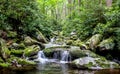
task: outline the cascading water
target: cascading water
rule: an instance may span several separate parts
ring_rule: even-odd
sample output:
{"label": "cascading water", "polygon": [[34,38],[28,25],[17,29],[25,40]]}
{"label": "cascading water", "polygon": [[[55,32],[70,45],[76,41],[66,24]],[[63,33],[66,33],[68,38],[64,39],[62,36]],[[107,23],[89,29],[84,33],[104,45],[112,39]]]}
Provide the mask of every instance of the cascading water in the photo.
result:
{"label": "cascading water", "polygon": [[41,64],[42,62],[42,64],[47,62],[48,60],[45,56],[44,52],[43,51],[39,51],[38,54],[38,59],[37,59]]}
{"label": "cascading water", "polygon": [[61,61],[59,62],[63,63],[67,63],[71,61],[71,56],[69,52],[70,51],[62,51],[61,54]]}

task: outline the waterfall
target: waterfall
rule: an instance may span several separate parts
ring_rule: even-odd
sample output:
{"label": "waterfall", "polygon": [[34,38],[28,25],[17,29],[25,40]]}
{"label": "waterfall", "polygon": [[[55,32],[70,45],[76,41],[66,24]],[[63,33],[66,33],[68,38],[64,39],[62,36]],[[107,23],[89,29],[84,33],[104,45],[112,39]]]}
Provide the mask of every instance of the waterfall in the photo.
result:
{"label": "waterfall", "polygon": [[63,63],[67,63],[71,61],[71,56],[69,52],[70,51],[62,51],[61,54],[61,61],[59,62]]}
{"label": "waterfall", "polygon": [[42,64],[47,62],[48,60],[45,56],[44,52],[43,51],[39,51],[38,54],[38,59],[37,59],[41,64],[42,62]]}

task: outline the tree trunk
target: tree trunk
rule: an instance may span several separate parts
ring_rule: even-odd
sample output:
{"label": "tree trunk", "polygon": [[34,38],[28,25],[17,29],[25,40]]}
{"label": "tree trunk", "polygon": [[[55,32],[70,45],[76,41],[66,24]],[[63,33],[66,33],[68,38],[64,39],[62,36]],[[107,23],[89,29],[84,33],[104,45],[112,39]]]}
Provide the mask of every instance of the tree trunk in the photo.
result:
{"label": "tree trunk", "polygon": [[111,7],[112,5],[112,0],[106,0],[106,3],[107,7]]}

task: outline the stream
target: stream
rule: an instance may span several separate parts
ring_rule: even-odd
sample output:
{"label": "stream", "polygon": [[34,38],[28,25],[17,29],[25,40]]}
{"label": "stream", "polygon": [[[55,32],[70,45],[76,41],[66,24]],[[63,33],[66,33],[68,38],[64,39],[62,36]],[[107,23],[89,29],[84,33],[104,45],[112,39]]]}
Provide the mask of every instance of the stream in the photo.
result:
{"label": "stream", "polygon": [[120,74],[120,69],[115,69],[101,70],[93,70],[95,71],[89,70],[81,70],[69,68],[67,64],[53,63],[49,63],[45,64],[38,64],[37,68],[33,70],[29,71],[12,71],[8,69],[7,70],[5,69],[0,69],[0,74]]}
{"label": "stream", "polygon": [[[69,52],[69,51],[66,50],[61,52],[56,52],[53,54],[53,58],[47,58],[44,53],[43,51],[39,51],[37,56],[39,57],[33,61],[36,61],[37,63],[37,65],[35,69],[34,70],[24,71],[20,70],[22,71],[15,71],[15,70],[13,71],[9,69],[0,69],[0,74],[120,74],[120,69],[111,69],[113,68],[109,69],[94,70],[90,70],[86,69],[88,70],[83,70],[70,67],[71,66],[67,64],[73,60],[71,60],[71,56]],[[49,44],[47,47],[53,46],[53,44]],[[88,55],[87,53],[88,57],[90,57],[89,54]]]}

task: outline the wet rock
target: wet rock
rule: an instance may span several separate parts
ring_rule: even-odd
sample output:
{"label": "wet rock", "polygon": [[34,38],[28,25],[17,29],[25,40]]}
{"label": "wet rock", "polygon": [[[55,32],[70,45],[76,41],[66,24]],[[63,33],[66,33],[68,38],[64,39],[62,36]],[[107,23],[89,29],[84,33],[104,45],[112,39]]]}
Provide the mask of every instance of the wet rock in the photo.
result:
{"label": "wet rock", "polygon": [[[73,66],[77,68],[91,69],[105,69],[116,68],[120,68],[119,64],[116,63],[111,61],[106,60],[105,58],[98,55],[88,50],[86,52],[86,50],[81,53],[84,54],[84,56],[82,56],[78,59],[74,59],[76,60],[72,61],[71,66]],[[87,56],[85,56],[85,53],[86,53]]]}
{"label": "wet rock", "polygon": [[50,47],[52,48],[47,48],[43,50],[46,56],[48,57],[52,57],[54,53],[55,52],[59,52],[66,51],[66,50],[70,52],[72,59],[76,59],[80,57],[88,56],[87,52],[88,53],[91,52],[91,54],[88,55],[93,56],[97,56],[93,54],[95,53],[93,53],[91,51],[87,50],[81,50],[80,47],[74,46],[72,46],[67,48],[63,47],[65,48],[59,48],[61,47],[56,48]]}
{"label": "wet rock", "polygon": [[100,49],[100,51],[105,50],[112,50],[113,49],[115,45],[114,40],[111,36],[110,38],[103,40],[98,46]]}
{"label": "wet rock", "polygon": [[41,48],[37,45],[31,45],[33,46],[29,46],[25,48],[24,53],[25,56],[30,56],[36,54],[37,54],[40,49]]}
{"label": "wet rock", "polygon": [[93,36],[85,43],[90,46],[88,47],[93,50],[94,49],[95,49],[100,42],[102,38],[102,35],[101,34],[97,34]]}

